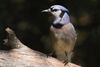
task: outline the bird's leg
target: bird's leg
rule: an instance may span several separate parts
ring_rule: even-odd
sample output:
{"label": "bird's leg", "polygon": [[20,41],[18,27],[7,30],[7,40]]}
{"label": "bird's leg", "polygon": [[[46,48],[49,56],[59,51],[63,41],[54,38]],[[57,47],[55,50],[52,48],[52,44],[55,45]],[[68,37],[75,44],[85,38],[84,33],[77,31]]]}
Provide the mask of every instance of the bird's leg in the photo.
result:
{"label": "bird's leg", "polygon": [[53,52],[50,53],[46,55],[48,56],[46,57],[51,56],[53,55]]}
{"label": "bird's leg", "polygon": [[73,52],[67,53],[65,50],[65,54],[67,57],[68,58],[64,61],[65,65],[69,62],[71,62],[71,60]]}
{"label": "bird's leg", "polygon": [[65,66],[68,62],[68,55],[66,51],[65,50],[65,54],[67,59],[65,59],[63,63],[64,63]]}
{"label": "bird's leg", "polygon": [[51,56],[55,57],[55,52],[53,50],[51,53],[47,54],[47,57]]}

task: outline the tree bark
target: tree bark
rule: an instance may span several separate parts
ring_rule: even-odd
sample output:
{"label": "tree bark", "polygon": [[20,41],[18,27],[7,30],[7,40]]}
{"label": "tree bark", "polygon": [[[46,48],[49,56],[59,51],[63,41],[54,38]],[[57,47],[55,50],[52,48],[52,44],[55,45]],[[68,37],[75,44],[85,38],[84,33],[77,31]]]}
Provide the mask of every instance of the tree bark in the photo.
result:
{"label": "tree bark", "polygon": [[22,43],[21,42],[16,36],[13,30],[9,29],[11,28],[6,28],[7,35],[7,39],[3,40],[5,41],[4,45],[5,45],[10,49],[8,50],[0,50],[0,67],[82,67],[75,64],[71,63],[66,64],[66,65],[60,61],[55,58],[49,56],[47,57],[48,56],[40,52],[33,50],[26,46]]}

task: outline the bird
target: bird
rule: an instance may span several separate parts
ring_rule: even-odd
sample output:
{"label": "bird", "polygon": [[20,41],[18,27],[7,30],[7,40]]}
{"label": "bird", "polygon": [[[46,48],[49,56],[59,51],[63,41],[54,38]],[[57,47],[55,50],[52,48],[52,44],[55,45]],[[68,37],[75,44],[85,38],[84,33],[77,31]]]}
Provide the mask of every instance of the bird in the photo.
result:
{"label": "bird", "polygon": [[43,12],[50,13],[53,18],[49,19],[51,20],[50,24],[51,23],[49,30],[50,30],[50,38],[51,44],[50,44],[52,49],[52,53],[53,51],[56,56],[56,58],[63,62],[68,62],[66,63],[71,62],[73,54],[73,49],[74,49],[77,38],[77,35],[74,27],[72,23],[71,23],[69,11],[68,9],[61,5],[53,5],[49,8],[41,11]]}

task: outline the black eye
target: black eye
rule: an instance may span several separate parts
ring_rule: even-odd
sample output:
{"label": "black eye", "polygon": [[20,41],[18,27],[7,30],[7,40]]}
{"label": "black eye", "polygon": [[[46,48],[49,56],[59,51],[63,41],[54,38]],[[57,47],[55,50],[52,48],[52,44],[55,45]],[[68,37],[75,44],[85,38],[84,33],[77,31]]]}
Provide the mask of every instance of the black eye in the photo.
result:
{"label": "black eye", "polygon": [[55,10],[55,12],[59,10],[57,9],[55,9],[51,8],[51,11],[54,12]]}

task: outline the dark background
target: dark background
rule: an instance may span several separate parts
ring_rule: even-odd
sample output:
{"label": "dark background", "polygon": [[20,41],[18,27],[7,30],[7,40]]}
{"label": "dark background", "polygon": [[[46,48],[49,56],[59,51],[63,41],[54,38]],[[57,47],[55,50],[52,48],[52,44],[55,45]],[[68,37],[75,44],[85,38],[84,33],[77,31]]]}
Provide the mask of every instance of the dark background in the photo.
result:
{"label": "dark background", "polygon": [[6,38],[5,28],[8,27],[12,28],[15,32],[18,38],[26,45],[35,50],[41,51],[42,52],[47,53],[47,51],[45,49],[44,44],[45,43],[41,42],[46,40],[45,36],[48,36],[49,28],[50,25],[49,24],[47,18],[47,16],[43,16],[45,15],[41,13],[42,10],[47,8],[54,4],[60,4],[64,6],[69,9],[71,16],[71,20],[76,29],[78,35],[78,39],[76,44],[77,44],[75,48],[75,53],[73,59],[73,63],[75,63],[81,65],[85,67],[99,67],[100,61],[100,26],[100,7],[99,0],[0,0],[0,49],[7,49],[3,44],[3,39]]}

